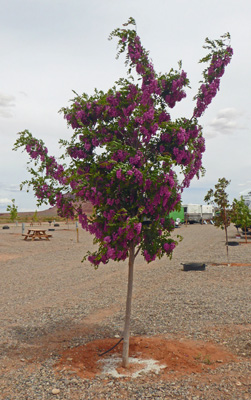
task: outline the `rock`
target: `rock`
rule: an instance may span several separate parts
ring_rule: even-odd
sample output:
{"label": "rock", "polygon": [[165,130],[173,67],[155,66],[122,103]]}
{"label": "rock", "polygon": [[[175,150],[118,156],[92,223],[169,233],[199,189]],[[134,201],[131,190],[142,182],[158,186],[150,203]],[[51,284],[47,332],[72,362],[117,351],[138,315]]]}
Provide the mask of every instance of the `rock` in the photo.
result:
{"label": "rock", "polygon": [[53,395],[59,394],[60,392],[60,390],[56,388],[53,388],[51,392]]}

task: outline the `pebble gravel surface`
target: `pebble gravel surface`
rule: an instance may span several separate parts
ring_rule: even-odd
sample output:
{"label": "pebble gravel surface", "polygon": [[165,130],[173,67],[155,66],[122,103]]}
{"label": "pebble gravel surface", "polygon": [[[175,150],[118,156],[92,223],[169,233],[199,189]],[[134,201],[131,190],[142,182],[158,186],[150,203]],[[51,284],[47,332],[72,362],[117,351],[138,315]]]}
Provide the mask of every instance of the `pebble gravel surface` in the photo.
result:
{"label": "pebble gravel surface", "polygon": [[[135,379],[123,379],[97,376],[92,379],[81,378],[72,371],[57,373],[54,366],[62,350],[82,345],[92,340],[110,337],[121,337],[123,330],[127,282],[127,262],[116,263],[112,262],[95,270],[88,262],[81,262],[86,251],[94,249],[93,238],[83,231],[79,232],[79,242],[73,224],[68,227],[63,223],[56,228],[50,241],[23,241],[20,226],[10,226],[9,230],[0,229],[0,305],[1,313],[0,336],[0,400],[41,400],[58,399],[62,400],[121,399],[251,400],[251,244],[244,244],[244,239],[236,239],[236,229],[231,225],[229,229],[229,240],[241,244],[229,247],[229,256],[227,260],[224,232],[211,225],[183,225],[175,230],[173,236],[180,235],[184,238],[177,247],[171,260],[164,258],[147,264],[140,255],[136,258],[131,323],[132,335],[150,336],[163,335],[169,338],[209,341],[222,346],[237,356],[239,361],[221,365],[205,374],[184,374],[165,381],[155,375],[143,375]],[[206,264],[205,271],[184,271],[182,263],[197,262]]]}

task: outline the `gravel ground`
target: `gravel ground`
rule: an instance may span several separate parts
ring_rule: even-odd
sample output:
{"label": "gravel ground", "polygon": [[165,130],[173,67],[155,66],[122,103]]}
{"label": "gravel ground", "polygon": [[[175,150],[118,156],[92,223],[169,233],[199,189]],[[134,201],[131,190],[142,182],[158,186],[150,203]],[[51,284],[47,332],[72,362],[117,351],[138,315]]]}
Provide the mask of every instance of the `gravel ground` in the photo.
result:
{"label": "gravel ground", "polygon": [[[153,376],[143,376],[135,380],[107,378],[82,379],[74,374],[57,374],[53,366],[63,349],[81,345],[95,339],[122,335],[127,282],[127,263],[110,263],[95,270],[86,262],[80,263],[86,251],[93,248],[92,237],[81,230],[78,244],[74,226],[62,225],[54,230],[51,241],[25,242],[21,235],[21,227],[12,226],[8,231],[0,228],[1,312],[0,341],[0,368],[0,400],[66,399],[70,400],[97,399],[203,399],[211,400],[222,399],[236,400],[251,399],[251,266],[227,266],[224,232],[211,225],[191,225],[179,227],[174,233],[182,235],[184,239],[175,251],[172,260],[162,259],[147,265],[140,256],[136,259],[131,326],[133,335],[164,335],[168,338],[176,338],[209,341],[222,345],[239,358],[239,362],[225,364],[207,373],[178,376],[167,382]],[[243,244],[229,247],[229,262],[234,263],[251,264],[251,244]],[[183,272],[181,263],[188,262],[206,262],[206,270]],[[229,240],[236,242],[235,229],[232,225],[229,229]]]}

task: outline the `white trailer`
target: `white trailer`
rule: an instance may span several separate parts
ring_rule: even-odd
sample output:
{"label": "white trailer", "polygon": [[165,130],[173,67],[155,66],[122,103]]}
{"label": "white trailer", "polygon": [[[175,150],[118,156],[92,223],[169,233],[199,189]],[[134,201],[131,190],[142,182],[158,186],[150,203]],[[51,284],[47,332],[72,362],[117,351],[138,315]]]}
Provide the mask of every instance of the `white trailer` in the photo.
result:
{"label": "white trailer", "polygon": [[210,205],[190,204],[185,204],[181,206],[184,208],[184,212],[185,222],[192,223],[201,223],[204,221],[209,221],[213,219],[214,215],[214,207]]}
{"label": "white trailer", "polygon": [[202,205],[202,218],[204,221],[208,221],[213,219],[214,215],[215,215],[214,208],[212,205]]}

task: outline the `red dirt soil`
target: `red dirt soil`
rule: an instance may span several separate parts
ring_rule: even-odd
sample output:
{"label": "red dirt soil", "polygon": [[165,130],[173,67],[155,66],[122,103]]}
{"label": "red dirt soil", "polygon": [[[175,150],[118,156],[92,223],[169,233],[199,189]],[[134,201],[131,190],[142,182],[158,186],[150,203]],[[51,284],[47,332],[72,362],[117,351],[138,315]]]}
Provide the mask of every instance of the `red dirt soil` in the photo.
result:
{"label": "red dirt soil", "polygon": [[238,266],[242,267],[251,266],[251,263],[211,263],[210,265],[214,266],[218,266],[222,265],[224,266],[228,266],[228,265],[232,267],[237,266]]}
{"label": "red dirt soil", "polygon": [[[220,365],[234,361],[237,362],[237,357],[232,354],[221,347],[211,343],[207,342],[187,340],[169,340],[162,336],[148,337],[131,337],[130,342],[130,357],[136,358],[142,360],[154,360],[160,365],[165,367],[158,371],[158,378],[164,379],[168,379],[182,375],[188,375],[194,373],[204,373]],[[116,355],[116,357],[121,357],[122,351],[122,342],[115,348],[103,356],[99,355],[111,348],[120,340],[113,338],[108,338],[93,341],[77,347],[65,350],[62,354],[60,359],[55,366],[58,372],[66,372],[75,373],[82,378],[92,379],[97,375],[102,375],[102,365],[99,361],[103,359],[110,359]],[[118,365],[116,369],[119,374],[125,374],[130,378],[135,371],[141,369],[141,365],[134,364],[130,364],[127,370]]]}

